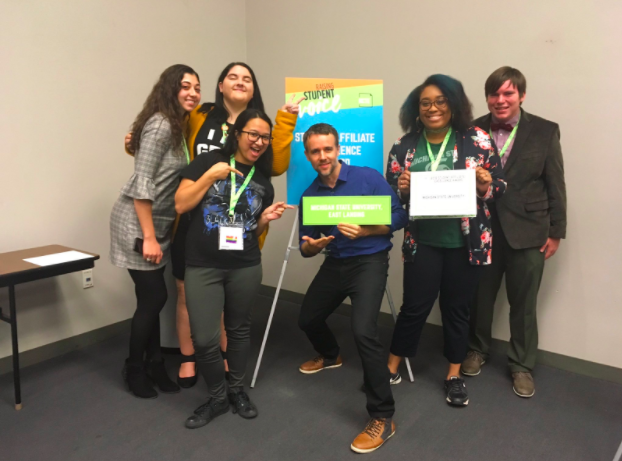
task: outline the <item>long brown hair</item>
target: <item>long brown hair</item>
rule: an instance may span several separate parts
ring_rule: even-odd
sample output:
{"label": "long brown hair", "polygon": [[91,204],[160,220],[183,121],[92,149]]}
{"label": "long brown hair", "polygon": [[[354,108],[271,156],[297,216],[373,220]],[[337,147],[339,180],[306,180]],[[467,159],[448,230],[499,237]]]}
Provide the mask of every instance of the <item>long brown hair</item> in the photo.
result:
{"label": "long brown hair", "polygon": [[169,67],[160,75],[159,79],[148,96],[141,111],[137,116],[131,127],[132,137],[128,147],[130,152],[137,152],[140,146],[141,134],[146,123],[155,113],[160,113],[166,117],[171,127],[171,141],[173,146],[181,146],[184,136],[183,127],[183,123],[187,114],[178,102],[178,95],[182,87],[182,80],[185,74],[195,75],[199,79],[198,75],[191,67],[181,64],[177,64]]}

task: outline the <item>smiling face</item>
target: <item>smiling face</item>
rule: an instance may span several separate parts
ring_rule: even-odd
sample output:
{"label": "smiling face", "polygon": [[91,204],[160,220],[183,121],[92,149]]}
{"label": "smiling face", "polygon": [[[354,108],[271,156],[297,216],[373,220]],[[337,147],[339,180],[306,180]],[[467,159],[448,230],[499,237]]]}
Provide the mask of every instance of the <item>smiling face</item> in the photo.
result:
{"label": "smiling face", "polygon": [[271,133],[269,124],[260,118],[255,118],[248,121],[241,133],[236,133],[236,137],[238,141],[238,149],[235,156],[235,160],[248,165],[253,165],[268,148],[269,142],[264,141],[261,137],[270,137]]}
{"label": "smiling face", "polygon": [[495,119],[502,123],[506,123],[516,116],[520,110],[520,104],[524,101],[526,94],[520,95],[518,90],[515,85],[514,86],[510,80],[506,80],[497,91],[492,93],[487,96],[487,103],[489,110]]}
{"label": "smiling face", "polygon": [[232,106],[248,105],[253,96],[254,92],[253,79],[248,69],[240,65],[236,65],[230,69],[228,73],[225,77],[222,82],[219,82],[219,90],[223,95],[225,105]]}
{"label": "smiling face", "polygon": [[429,85],[421,92],[419,104],[420,104],[420,119],[426,129],[433,130],[440,129],[449,125],[451,121],[452,113],[446,97],[438,87],[434,85]]}
{"label": "smiling face", "polygon": [[181,89],[178,94],[178,101],[184,111],[191,112],[199,104],[201,97],[200,83],[196,75],[185,73],[181,82]]}
{"label": "smiling face", "polygon": [[307,140],[305,148],[305,155],[310,162],[314,170],[317,171],[321,178],[326,179],[338,173],[340,165],[338,161],[339,151],[339,147],[333,134],[323,135],[325,134],[315,134],[310,136]]}

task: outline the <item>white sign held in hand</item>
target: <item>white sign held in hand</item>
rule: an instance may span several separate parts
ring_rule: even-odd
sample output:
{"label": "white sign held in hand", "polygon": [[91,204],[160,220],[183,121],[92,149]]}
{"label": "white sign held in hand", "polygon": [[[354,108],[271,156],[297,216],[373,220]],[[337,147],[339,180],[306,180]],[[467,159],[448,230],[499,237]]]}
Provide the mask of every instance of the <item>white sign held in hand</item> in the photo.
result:
{"label": "white sign held in hand", "polygon": [[475,217],[477,212],[476,179],[475,170],[471,169],[464,170],[446,170],[431,172],[412,172],[410,178],[411,189],[410,202],[410,219],[450,218],[463,217]]}

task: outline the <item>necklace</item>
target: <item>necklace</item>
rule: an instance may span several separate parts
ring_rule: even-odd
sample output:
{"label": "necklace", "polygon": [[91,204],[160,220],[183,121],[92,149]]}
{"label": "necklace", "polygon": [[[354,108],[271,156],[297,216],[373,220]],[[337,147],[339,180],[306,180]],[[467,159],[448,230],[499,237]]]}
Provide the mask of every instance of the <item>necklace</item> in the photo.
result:
{"label": "necklace", "polygon": [[426,128],[424,129],[426,133],[435,134],[443,133],[450,129],[450,125],[447,125],[447,126],[437,129],[430,129]]}

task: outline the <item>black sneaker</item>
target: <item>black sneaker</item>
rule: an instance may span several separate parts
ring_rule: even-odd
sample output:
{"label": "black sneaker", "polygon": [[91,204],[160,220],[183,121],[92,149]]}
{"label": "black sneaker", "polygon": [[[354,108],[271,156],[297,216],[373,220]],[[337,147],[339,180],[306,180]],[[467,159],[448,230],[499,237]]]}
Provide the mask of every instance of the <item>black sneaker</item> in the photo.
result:
{"label": "black sneaker", "polygon": [[400,373],[398,372],[394,374],[392,372],[390,375],[390,384],[392,385],[396,385],[400,383],[401,383],[402,379]]}
{"label": "black sneaker", "polygon": [[228,394],[230,404],[231,404],[233,414],[238,413],[242,417],[246,419],[251,419],[257,417],[258,413],[257,409],[253,403],[250,400],[249,396],[243,391],[233,391]]}
{"label": "black sneaker", "polygon": [[185,423],[185,426],[190,429],[198,428],[206,425],[213,419],[228,412],[230,408],[228,400],[221,402],[214,401],[213,399],[209,399],[206,403],[202,405],[195,410],[193,415],[188,418]]}
{"label": "black sneaker", "polygon": [[452,376],[449,380],[445,380],[444,383],[445,390],[447,394],[446,400],[450,405],[461,406],[465,406],[469,404],[469,400],[465,383],[463,379],[458,377]]}

